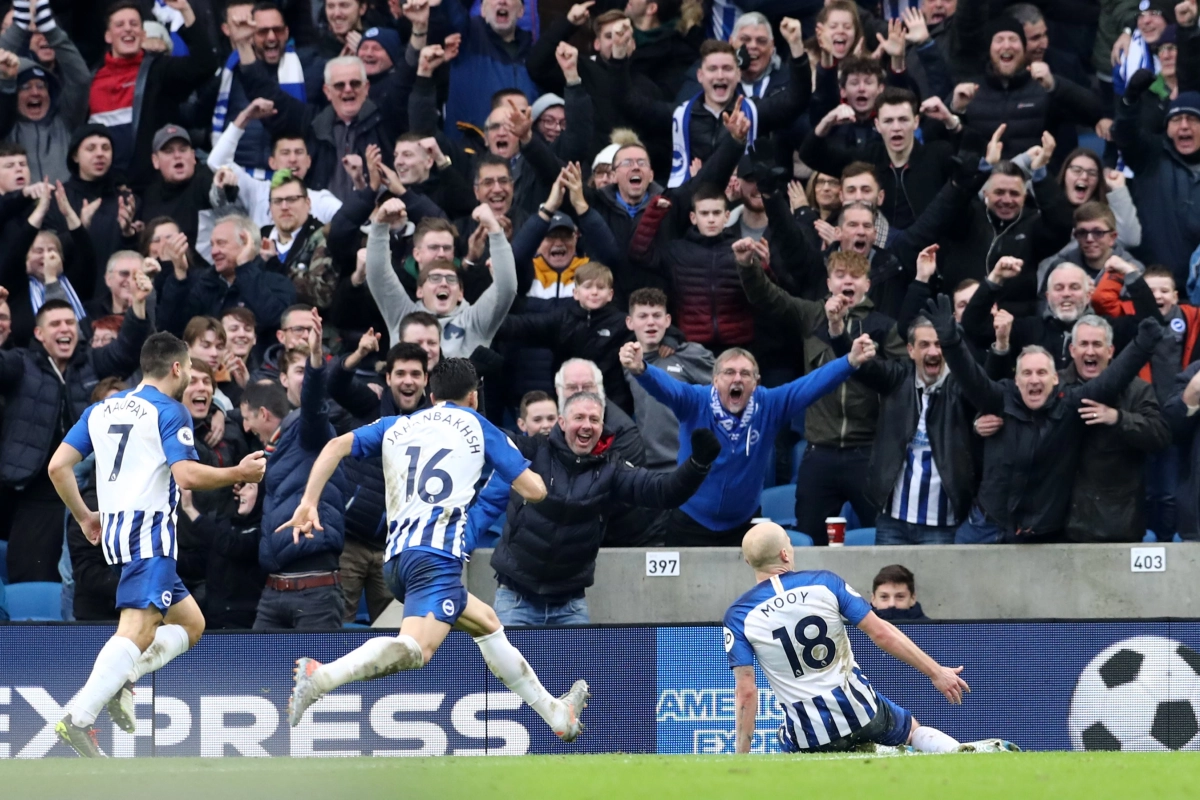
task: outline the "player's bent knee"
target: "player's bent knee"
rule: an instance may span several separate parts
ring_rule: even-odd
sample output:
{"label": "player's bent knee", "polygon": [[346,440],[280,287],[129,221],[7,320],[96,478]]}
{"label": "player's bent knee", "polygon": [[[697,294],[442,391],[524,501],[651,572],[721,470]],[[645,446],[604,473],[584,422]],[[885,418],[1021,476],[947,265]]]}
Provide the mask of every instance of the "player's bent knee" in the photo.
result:
{"label": "player's bent knee", "polygon": [[906,744],[911,744],[913,736],[917,730],[920,726],[920,724],[914,716],[911,719],[911,725],[908,737]]}

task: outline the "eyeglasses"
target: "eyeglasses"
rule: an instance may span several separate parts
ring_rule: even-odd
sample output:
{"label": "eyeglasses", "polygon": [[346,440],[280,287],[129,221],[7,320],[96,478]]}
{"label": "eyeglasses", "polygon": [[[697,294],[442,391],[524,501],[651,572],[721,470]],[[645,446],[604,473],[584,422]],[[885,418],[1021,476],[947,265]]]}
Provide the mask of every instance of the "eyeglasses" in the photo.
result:
{"label": "eyeglasses", "polygon": [[423,243],[419,246],[427,250],[437,252],[452,252],[454,248],[454,244],[429,244]]}
{"label": "eyeglasses", "polygon": [[1076,238],[1082,240],[1099,240],[1114,232],[1108,229],[1101,230],[1087,229],[1075,229],[1073,233]]}
{"label": "eyeglasses", "polygon": [[755,378],[754,373],[750,370],[735,370],[731,368],[720,370],[719,376],[726,378],[741,378],[744,380],[750,380]]}
{"label": "eyeglasses", "polygon": [[288,30],[286,26],[279,26],[265,27],[266,26],[256,28],[256,34],[265,38],[267,35],[273,34],[282,39],[286,34]]}
{"label": "eyeglasses", "polygon": [[283,332],[292,334],[301,335],[301,334],[306,335],[313,330],[313,326],[302,326],[299,325],[282,328]]}
{"label": "eyeglasses", "polygon": [[480,185],[486,188],[511,185],[512,181],[510,177],[494,177],[492,178],[485,178],[477,181],[477,185]]}
{"label": "eyeglasses", "polygon": [[553,130],[565,130],[566,126],[566,119],[560,120],[550,117],[544,116],[539,119],[539,123],[544,127]]}
{"label": "eyeglasses", "polygon": [[291,196],[272,197],[270,200],[270,204],[277,207],[279,206],[295,204],[307,198],[305,195],[293,195]]}
{"label": "eyeglasses", "polygon": [[363,81],[355,79],[356,80],[344,81],[339,81],[331,84],[332,88],[337,92],[341,92],[345,91],[347,87],[356,92],[362,88],[364,84]]}
{"label": "eyeglasses", "polygon": [[597,384],[594,382],[581,383],[583,384],[571,383],[565,384],[564,388],[568,397],[581,392],[596,392],[597,388]]}
{"label": "eyeglasses", "polygon": [[814,186],[819,187],[823,187],[840,186],[840,180],[832,177],[820,177],[816,179]]}
{"label": "eyeglasses", "polygon": [[1098,170],[1081,167],[1072,165],[1067,168],[1067,172],[1072,175],[1079,176],[1085,176],[1089,178],[1097,178],[1099,174]]}
{"label": "eyeglasses", "polygon": [[494,133],[506,127],[506,123],[491,123],[484,126],[487,133]]}
{"label": "eyeglasses", "polygon": [[459,282],[457,275],[440,273],[434,273],[427,276],[426,281],[431,284],[439,284],[443,283],[449,286],[456,286]]}
{"label": "eyeglasses", "polygon": [[649,160],[642,158],[633,159],[627,158],[620,161],[614,165],[618,168],[630,168],[635,166],[643,168],[647,168],[649,165]]}

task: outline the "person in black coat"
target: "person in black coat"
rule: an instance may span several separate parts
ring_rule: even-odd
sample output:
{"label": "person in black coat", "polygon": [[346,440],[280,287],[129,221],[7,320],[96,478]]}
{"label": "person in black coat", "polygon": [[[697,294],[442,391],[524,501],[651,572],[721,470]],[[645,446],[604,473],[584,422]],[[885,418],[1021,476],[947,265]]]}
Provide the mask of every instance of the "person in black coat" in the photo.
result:
{"label": "person in black coat", "polygon": [[879,618],[894,622],[929,621],[916,598],[915,577],[911,570],[899,564],[882,567],[873,580],[872,594],[869,599],[873,610]]}
{"label": "person in black coat", "polygon": [[587,624],[588,618],[584,590],[594,582],[595,557],[604,538],[606,523],[614,502],[664,509],[677,508],[697,491],[721,449],[715,435],[704,429],[692,433],[692,456],[670,473],[656,473],[624,463],[609,450],[614,436],[603,427],[604,402],[599,395],[582,392],[569,397],[560,413],[559,425],[547,436],[519,437],[515,445],[531,463],[530,469],[540,476],[548,489],[547,498],[537,506],[511,499],[505,529],[490,562],[499,579],[494,608],[505,625],[556,624]]}
{"label": "person in black coat", "polygon": [[211,629],[250,629],[254,622],[266,575],[258,563],[258,553],[263,503],[258,484],[244,483],[236,486],[234,492],[237,498],[236,513],[232,518],[199,512],[192,501],[192,493],[186,489],[182,493],[180,508],[190,521],[192,536],[203,543],[207,551],[206,588],[204,612],[207,627]]}
{"label": "person in black coat", "polygon": [[1088,400],[1112,405],[1149,359],[1163,334],[1163,327],[1151,318],[1140,322],[1137,337],[1103,373],[1082,385],[1060,388],[1052,357],[1041,347],[1028,348],[1018,357],[1016,380],[993,381],[971,355],[954,320],[952,301],[944,294],[925,308],[942,344],[944,357],[963,386],[964,394],[980,413],[1002,415],[1005,425],[985,442],[983,473],[977,499],[988,521],[1003,528],[1002,541],[1019,543],[1064,542],[1072,485],[1078,470],[1081,447],[1090,411],[1082,408]]}
{"label": "person in black coat", "polygon": [[[876,435],[866,476],[869,498],[880,510],[875,521],[877,545],[953,544],[958,524],[967,518],[975,487],[975,472],[970,444],[974,411],[957,377],[947,369],[937,335],[928,319],[917,318],[907,335],[909,360],[870,359],[853,377],[881,395]],[[850,351],[849,337],[843,331],[840,350]]]}
{"label": "person in black coat", "polygon": [[1200,436],[1196,435],[1200,422],[1200,369],[1200,360],[1192,364],[1176,376],[1173,393],[1162,410],[1170,426],[1176,442],[1182,452],[1180,477],[1176,494],[1177,504],[1177,530],[1182,539],[1189,541],[1200,541]]}

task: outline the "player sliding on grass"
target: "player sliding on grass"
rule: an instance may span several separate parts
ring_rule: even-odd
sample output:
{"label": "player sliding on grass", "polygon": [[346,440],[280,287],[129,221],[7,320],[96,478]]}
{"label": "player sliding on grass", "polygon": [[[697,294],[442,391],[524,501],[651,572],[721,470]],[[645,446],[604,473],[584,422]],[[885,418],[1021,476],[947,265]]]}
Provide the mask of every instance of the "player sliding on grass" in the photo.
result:
{"label": "player sliding on grass", "polygon": [[563,741],[572,742],[584,728],[578,718],[589,697],[587,682],[579,680],[558,700],[549,694],[519,651],[509,643],[494,610],[464,589],[461,566],[475,544],[467,516],[476,492],[493,470],[528,502],[541,502],[547,487],[505,435],[476,412],[478,379],[468,359],[443,359],[430,374],[430,394],[436,406],[406,417],[387,417],[330,441],[315,462],[304,495],[292,519],[277,530],[293,527],[294,540],[321,528],[317,505],[323,489],[342,459],[382,456],[387,494],[388,535],[384,572],[394,596],[404,603],[404,617],[398,637],[375,637],[344,657],[325,665],[307,657],[296,660],[294,689],[289,704],[289,722],[294,727],[322,695],[352,681],[368,680],[425,666],[454,626],[472,635],[492,673],[533,708]]}
{"label": "player sliding on grass", "polygon": [[[122,568],[115,598],[120,614],[117,632],[101,649],[87,683],[67,705],[68,714],[54,726],[58,736],[83,757],[106,757],[98,745],[93,721],[107,703],[111,719],[124,731],[135,732],[132,686],[144,675],[159,668],[197,643],[206,625],[200,609],[177,575],[176,515],[181,489],[206,490],[262,480],[266,464],[261,451],[246,456],[236,468],[216,468],[198,464],[190,413],[179,401],[190,379],[190,360],[186,344],[169,333],[157,333],[146,339],[139,358],[144,382],[87,408],[53,455],[48,470],[51,481],[91,544],[101,544],[107,563]],[[99,513],[89,509],[82,499],[73,468],[94,451]]]}
{"label": "player sliding on grass", "polygon": [[725,648],[736,679],[736,751],[749,753],[759,704],[753,663],[757,658],[786,716],[777,734],[784,752],[817,752],[846,751],[870,742],[895,747],[910,744],[916,751],[938,753],[961,751],[1015,751],[1020,748],[998,738],[963,744],[937,729],[920,725],[910,713],[877,692],[855,662],[842,620],[858,626],[880,648],[923,673],[952,704],[960,704],[969,687],[959,675],[963,667],[949,668],[938,664],[892,624],[876,616],[867,602],[838,576],[828,571],[795,571],[795,553],[785,530],[773,523],[762,523],[749,530],[741,543],[745,560],[754,569],[757,585],[732,604],[724,619]]}

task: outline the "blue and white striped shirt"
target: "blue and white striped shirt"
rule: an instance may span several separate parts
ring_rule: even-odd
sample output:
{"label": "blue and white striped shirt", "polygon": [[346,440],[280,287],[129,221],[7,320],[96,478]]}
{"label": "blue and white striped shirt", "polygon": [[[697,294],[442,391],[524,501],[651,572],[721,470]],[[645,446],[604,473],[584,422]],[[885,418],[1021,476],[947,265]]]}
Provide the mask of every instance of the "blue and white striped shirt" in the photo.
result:
{"label": "blue and white striped shirt", "polygon": [[351,455],[356,458],[382,456],[386,490],[388,534],[384,560],[389,560],[410,549],[424,549],[465,561],[470,555],[467,539],[467,512],[494,471],[509,484],[530,465],[505,434],[472,409],[443,402],[434,406],[404,417],[386,417],[355,431]]}
{"label": "blue and white striped shirt", "polygon": [[875,717],[879,706],[875,691],[855,661],[844,624],[858,625],[871,611],[870,605],[839,576],[826,570],[783,573],[758,584],[732,604],[724,618],[725,645],[730,667],[752,666],[757,659],[785,715],[784,732],[798,751],[810,750],[845,737],[861,729]]}
{"label": "blue and white striped shirt", "polygon": [[889,513],[892,518],[918,525],[944,527],[958,524],[948,497],[943,489],[942,481],[935,462],[926,424],[931,396],[941,388],[949,372],[944,369],[942,375],[934,384],[926,386],[918,379],[916,388],[919,407],[919,420],[913,438],[908,444],[904,468],[898,477],[893,491]]}
{"label": "blue and white striped shirt", "polygon": [[198,459],[190,414],[184,406],[153,387],[144,385],[115,395],[89,407],[62,440],[85,456],[95,452],[97,496],[102,527],[101,544],[107,563],[116,565],[159,556],[177,558],[176,523],[180,493],[170,469],[175,462]]}

